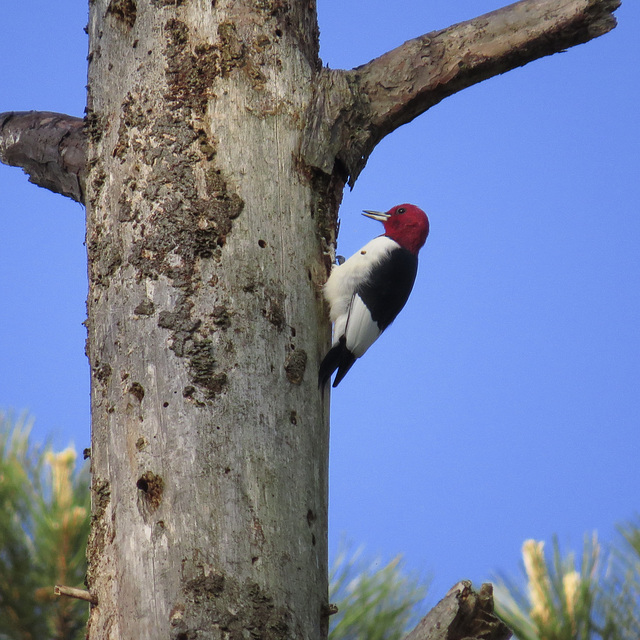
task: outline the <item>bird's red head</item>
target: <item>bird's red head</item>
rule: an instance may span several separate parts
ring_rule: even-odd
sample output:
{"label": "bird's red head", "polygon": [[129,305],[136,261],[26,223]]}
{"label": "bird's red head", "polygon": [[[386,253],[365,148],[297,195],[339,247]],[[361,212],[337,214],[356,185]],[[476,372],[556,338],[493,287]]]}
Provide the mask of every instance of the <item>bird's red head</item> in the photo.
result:
{"label": "bird's red head", "polygon": [[429,220],[424,211],[414,205],[408,204],[401,204],[394,207],[385,213],[373,211],[364,211],[364,215],[373,219],[383,222],[386,236],[394,240],[403,247],[417,255],[421,247],[425,244],[429,231]]}

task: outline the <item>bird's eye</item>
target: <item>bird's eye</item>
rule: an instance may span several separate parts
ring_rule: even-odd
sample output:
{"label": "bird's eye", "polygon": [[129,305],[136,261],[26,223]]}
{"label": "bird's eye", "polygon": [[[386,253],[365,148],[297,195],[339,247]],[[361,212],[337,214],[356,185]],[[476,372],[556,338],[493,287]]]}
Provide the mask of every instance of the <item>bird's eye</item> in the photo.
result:
{"label": "bird's eye", "polygon": [[403,207],[401,207],[395,212],[398,214],[404,214],[406,211],[407,210]]}

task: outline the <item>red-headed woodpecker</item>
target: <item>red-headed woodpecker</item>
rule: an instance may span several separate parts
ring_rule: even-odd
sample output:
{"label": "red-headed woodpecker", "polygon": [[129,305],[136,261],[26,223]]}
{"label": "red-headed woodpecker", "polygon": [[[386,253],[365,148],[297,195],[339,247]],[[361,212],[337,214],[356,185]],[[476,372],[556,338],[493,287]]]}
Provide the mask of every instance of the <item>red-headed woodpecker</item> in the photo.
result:
{"label": "red-headed woodpecker", "polygon": [[373,239],[342,264],[334,266],[324,288],[324,295],[330,307],[330,318],[334,325],[334,344],[321,363],[319,373],[319,385],[322,390],[337,369],[333,387],[337,386],[352,366],[357,358],[361,357],[387,327],[392,323],[407,301],[413,286],[417,271],[419,251],[424,244],[429,232],[429,222],[426,214],[415,205],[403,204],[394,207],[386,213],[365,210],[362,214],[384,224],[384,234]]}

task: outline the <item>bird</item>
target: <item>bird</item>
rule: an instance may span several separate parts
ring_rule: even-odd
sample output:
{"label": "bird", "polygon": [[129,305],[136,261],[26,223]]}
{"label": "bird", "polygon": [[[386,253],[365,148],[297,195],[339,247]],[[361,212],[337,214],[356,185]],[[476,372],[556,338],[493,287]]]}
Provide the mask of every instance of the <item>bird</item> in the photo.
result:
{"label": "bird", "polygon": [[338,385],[353,365],[391,324],[405,305],[411,292],[417,272],[419,251],[425,244],[429,231],[429,221],[425,212],[413,204],[399,204],[385,212],[364,210],[363,215],[384,224],[384,233],[370,241],[346,261],[333,267],[329,277],[323,288],[324,296],[329,306],[330,319],[334,324],[332,346],[322,361],[319,370],[318,382],[322,393],[336,370],[333,387]]}

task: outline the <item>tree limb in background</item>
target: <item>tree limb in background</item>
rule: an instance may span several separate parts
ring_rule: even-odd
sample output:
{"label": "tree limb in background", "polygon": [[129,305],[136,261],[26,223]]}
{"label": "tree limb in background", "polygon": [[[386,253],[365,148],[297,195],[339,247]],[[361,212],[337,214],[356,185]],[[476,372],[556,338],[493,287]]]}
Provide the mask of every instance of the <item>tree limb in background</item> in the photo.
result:
{"label": "tree limb in background", "polygon": [[608,32],[617,25],[613,13],[620,5],[620,0],[523,0],[465,22],[415,38],[369,62],[350,71],[324,69],[320,77],[310,117],[311,122],[302,145],[302,156],[307,163],[327,173],[332,173],[336,160],[352,187],[376,144],[389,133],[427,110],[446,97],[474,84],[537,59],[585,42]]}
{"label": "tree limb in background", "polygon": [[84,179],[86,171],[86,141],[83,119],[53,112],[28,111],[0,113],[0,161],[9,165],[20,167],[30,176],[29,181],[37,185],[69,197],[78,202],[83,202],[84,186]]}
{"label": "tree limb in background", "polygon": [[494,613],[492,584],[483,584],[479,593],[473,590],[470,582],[465,580],[458,583],[451,588],[447,594],[420,622],[403,640],[508,640],[511,636],[511,632]]}

